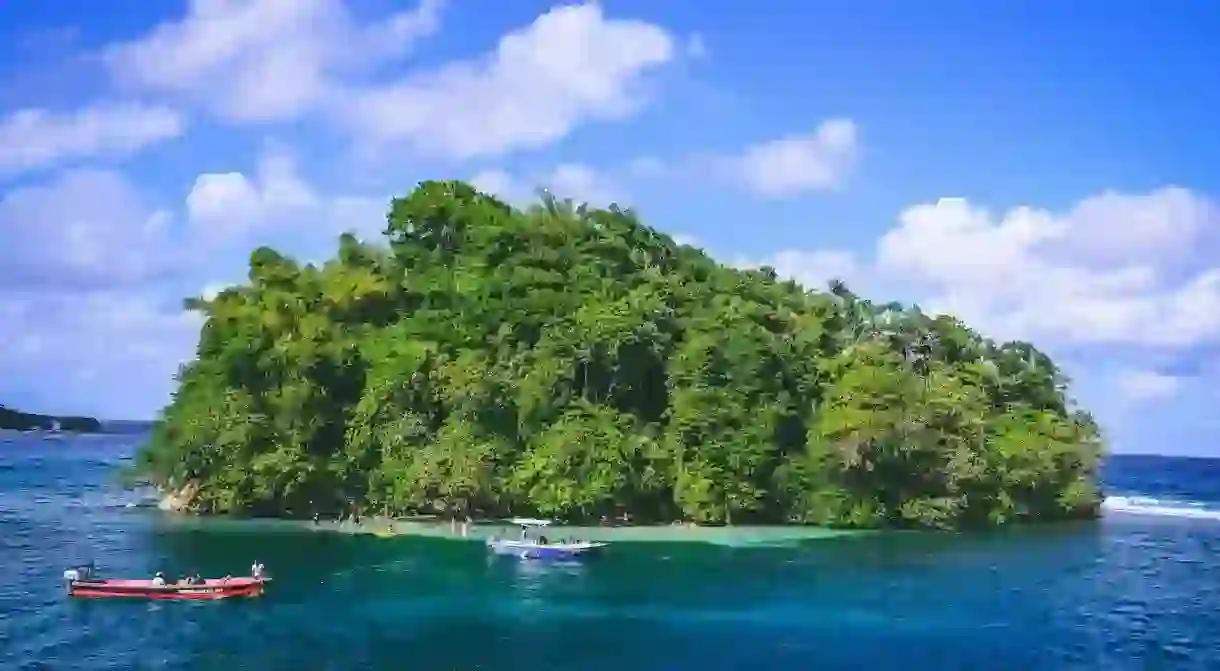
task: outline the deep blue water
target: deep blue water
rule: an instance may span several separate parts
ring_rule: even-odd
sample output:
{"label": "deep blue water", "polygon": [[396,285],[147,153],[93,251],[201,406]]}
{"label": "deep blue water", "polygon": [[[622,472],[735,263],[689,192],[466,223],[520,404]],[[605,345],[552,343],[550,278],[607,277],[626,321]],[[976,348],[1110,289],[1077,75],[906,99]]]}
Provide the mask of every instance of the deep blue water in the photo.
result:
{"label": "deep blue water", "polygon": [[[700,544],[616,543],[600,561],[577,567],[488,559],[479,544],[418,538],[385,539],[250,525],[179,525],[156,511],[138,507],[141,495],[110,485],[114,472],[133,451],[132,436],[97,437],[42,443],[9,435],[0,438],[0,669],[237,669],[282,670],[377,669],[606,669],[638,671],[688,669],[960,669],[1040,671],[1058,669],[1220,669],[1220,461],[1148,457],[1114,457],[1105,474],[1113,511],[1100,523],[970,537],[916,533],[855,536],[780,547],[731,548]],[[256,556],[278,577],[265,599],[245,602],[173,603],[68,601],[59,578],[67,565],[94,557],[109,574],[137,576],[165,567],[215,574],[243,571]]]}

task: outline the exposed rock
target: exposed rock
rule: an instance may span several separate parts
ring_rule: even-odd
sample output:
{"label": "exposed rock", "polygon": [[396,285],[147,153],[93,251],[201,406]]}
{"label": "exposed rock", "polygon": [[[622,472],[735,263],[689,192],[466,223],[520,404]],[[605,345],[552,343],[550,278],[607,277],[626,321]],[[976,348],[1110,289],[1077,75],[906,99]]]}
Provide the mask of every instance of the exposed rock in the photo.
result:
{"label": "exposed rock", "polygon": [[189,510],[197,498],[199,491],[199,486],[197,482],[191,481],[176,490],[172,489],[168,491],[162,490],[162,497],[157,507],[162,510],[176,512],[183,512]]}

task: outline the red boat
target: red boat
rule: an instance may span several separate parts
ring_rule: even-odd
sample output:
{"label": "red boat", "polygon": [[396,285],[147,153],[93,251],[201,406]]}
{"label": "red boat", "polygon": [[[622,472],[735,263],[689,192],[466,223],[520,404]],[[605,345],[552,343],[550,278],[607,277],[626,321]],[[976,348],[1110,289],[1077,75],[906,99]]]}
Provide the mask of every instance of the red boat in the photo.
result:
{"label": "red boat", "polygon": [[212,600],[230,598],[247,598],[261,596],[271,579],[267,577],[229,577],[203,580],[199,582],[160,583],[152,580],[130,579],[96,579],[87,568],[64,571],[69,596],[85,598],[197,599]]}

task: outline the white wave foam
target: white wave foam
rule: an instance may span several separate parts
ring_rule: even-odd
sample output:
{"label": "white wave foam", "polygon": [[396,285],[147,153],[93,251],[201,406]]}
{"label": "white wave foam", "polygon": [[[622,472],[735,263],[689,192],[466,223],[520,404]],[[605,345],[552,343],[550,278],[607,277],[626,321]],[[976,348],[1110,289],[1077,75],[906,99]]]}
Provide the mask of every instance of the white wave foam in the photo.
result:
{"label": "white wave foam", "polygon": [[1210,508],[1204,503],[1189,501],[1166,500],[1142,496],[1108,496],[1101,505],[1104,512],[1111,513],[1187,518],[1220,520],[1220,510]]}

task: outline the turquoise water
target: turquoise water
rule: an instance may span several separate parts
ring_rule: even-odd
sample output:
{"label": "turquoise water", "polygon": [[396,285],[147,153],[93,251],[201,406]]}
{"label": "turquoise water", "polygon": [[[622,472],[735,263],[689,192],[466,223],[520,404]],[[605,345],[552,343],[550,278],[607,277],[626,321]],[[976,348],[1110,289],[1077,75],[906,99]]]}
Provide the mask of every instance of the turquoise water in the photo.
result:
{"label": "turquoise water", "polygon": [[[1220,669],[1220,512],[1220,476],[1216,461],[1115,459],[1106,474],[1110,488],[1130,499],[1100,524],[974,537],[904,533],[827,539],[786,546],[735,548],[705,544],[617,543],[604,558],[586,565],[550,565],[489,558],[478,544],[425,538],[383,539],[295,529],[175,524],[153,509],[141,508],[140,494],[118,490],[107,483],[132,450],[131,438],[111,437],[39,443],[11,436],[0,438],[0,669],[225,669],[296,670],[363,669],[708,669]],[[265,599],[245,602],[165,603],[67,600],[58,579],[66,566],[92,557],[107,574],[138,577],[156,571],[242,572],[256,558],[278,578]]]}

